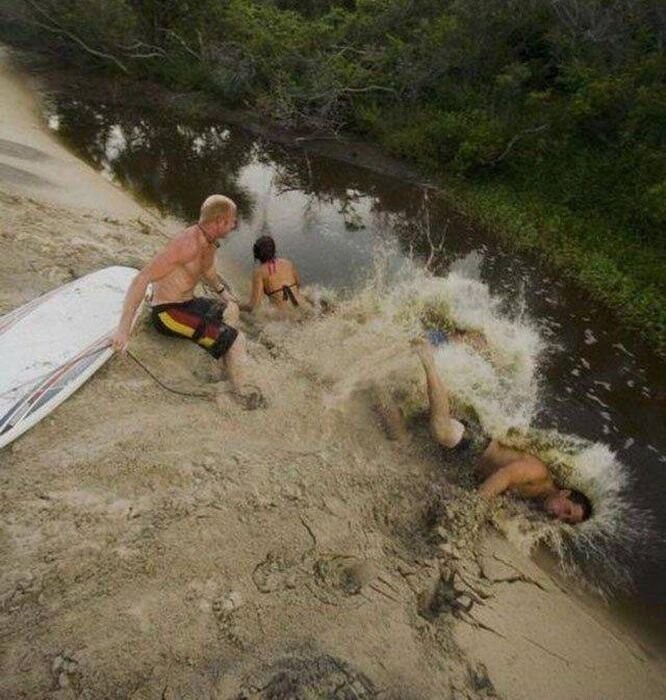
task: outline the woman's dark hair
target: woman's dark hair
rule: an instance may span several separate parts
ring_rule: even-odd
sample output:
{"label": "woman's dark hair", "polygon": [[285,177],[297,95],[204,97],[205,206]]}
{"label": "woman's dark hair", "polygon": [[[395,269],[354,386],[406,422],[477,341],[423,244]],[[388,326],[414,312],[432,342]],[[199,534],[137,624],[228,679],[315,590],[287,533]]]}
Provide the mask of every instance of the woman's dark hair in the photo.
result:
{"label": "woman's dark hair", "polygon": [[572,489],[570,490],[569,499],[570,501],[579,505],[582,507],[583,515],[583,521],[587,520],[593,514],[593,507],[589,498],[580,491]]}
{"label": "woman's dark hair", "polygon": [[276,248],[274,239],[271,236],[265,235],[258,238],[253,245],[253,251],[254,259],[262,263],[265,263],[275,258]]}

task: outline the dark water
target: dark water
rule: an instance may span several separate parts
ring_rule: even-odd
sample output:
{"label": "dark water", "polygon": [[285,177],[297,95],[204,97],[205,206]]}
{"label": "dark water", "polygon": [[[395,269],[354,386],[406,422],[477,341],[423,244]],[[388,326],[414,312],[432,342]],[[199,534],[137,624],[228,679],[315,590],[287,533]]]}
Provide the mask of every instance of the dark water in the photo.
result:
{"label": "dark water", "polygon": [[[424,233],[429,225],[433,241],[446,244],[434,260],[433,271],[446,271],[451,263],[465,256],[494,294],[503,296],[508,313],[524,305],[546,338],[560,347],[544,366],[544,398],[539,424],[607,443],[629,468],[633,479],[629,495],[634,504],[648,512],[654,520],[656,549],[663,552],[666,524],[666,366],[632,333],[621,329],[615,317],[581,291],[529,257],[514,255],[418,187],[354,166],[261,140],[236,127],[210,123],[184,124],[149,109],[127,111],[60,97],[53,106],[48,122],[72,150],[161,211],[194,222],[202,200],[213,191],[228,194],[240,205],[240,228],[224,246],[224,252],[251,269],[251,242],[264,231],[276,237],[280,253],[297,261],[304,280],[333,288],[355,288],[370,274],[375,246],[392,249],[397,260],[411,253],[425,258],[430,248]],[[618,615],[666,650],[666,564],[659,554],[637,551],[633,563],[637,591],[619,596],[611,603]]]}

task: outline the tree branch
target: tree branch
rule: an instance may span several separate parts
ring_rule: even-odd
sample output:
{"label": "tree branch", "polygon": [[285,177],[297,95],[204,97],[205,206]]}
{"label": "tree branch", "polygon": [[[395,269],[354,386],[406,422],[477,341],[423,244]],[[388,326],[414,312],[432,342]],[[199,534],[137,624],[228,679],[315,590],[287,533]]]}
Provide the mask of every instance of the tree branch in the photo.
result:
{"label": "tree branch", "polygon": [[80,38],[64,27],[33,0],[26,0],[29,6],[51,24],[44,23],[36,18],[32,18],[31,22],[43,29],[52,33],[61,34],[69,38],[82,48],[87,52],[100,58],[111,61],[117,65],[124,73],[129,74],[128,68],[117,58],[111,54],[92,48]]}
{"label": "tree branch", "polygon": [[436,256],[443,253],[445,244],[444,235],[438,245],[435,244],[432,238],[430,218],[428,188],[424,189],[423,211],[424,209],[425,229],[426,239],[429,245],[430,250],[429,255],[425,263],[425,269],[429,272],[431,272],[431,266],[434,261]]}
{"label": "tree branch", "polygon": [[[171,29],[159,28],[158,30],[169,36],[173,38],[191,55],[201,62],[202,59],[202,55],[190,47],[189,45],[178,33]],[[200,34],[199,37],[200,44],[202,44],[202,40]]]}
{"label": "tree branch", "polygon": [[[143,58],[164,57],[168,54],[165,50],[158,46],[151,45],[141,41],[137,41],[129,45],[115,44],[118,48],[125,52],[128,57],[133,58]],[[142,53],[140,49],[146,49],[147,52]]]}
{"label": "tree branch", "polygon": [[526,129],[520,132],[511,139],[502,153],[496,158],[485,163],[487,165],[494,165],[502,161],[510,152],[517,141],[527,135],[537,133],[545,130],[548,128],[548,124],[544,124],[537,127]]}

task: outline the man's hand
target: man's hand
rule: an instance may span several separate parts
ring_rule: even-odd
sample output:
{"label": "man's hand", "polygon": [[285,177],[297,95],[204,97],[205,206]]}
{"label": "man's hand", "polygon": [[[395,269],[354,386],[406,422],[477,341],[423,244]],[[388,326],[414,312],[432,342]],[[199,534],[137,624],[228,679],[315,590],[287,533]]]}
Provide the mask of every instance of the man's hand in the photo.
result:
{"label": "man's hand", "polygon": [[232,295],[226,286],[222,291],[217,292],[220,298],[224,303],[228,304],[231,302],[238,303],[238,301],[233,294]]}
{"label": "man's hand", "polygon": [[123,355],[126,353],[129,341],[130,333],[123,329],[117,329],[112,338],[112,346],[114,351],[118,352]]}

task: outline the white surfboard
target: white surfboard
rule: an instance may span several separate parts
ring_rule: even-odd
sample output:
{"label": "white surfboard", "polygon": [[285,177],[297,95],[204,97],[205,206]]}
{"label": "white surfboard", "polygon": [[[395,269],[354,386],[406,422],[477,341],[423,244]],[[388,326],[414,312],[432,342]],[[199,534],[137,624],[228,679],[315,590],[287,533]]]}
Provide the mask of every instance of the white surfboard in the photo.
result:
{"label": "white surfboard", "polygon": [[48,414],[66,399],[112,356],[111,338],[120,318],[124,297],[137,271],[133,268],[114,266],[97,271],[49,292],[0,318],[0,448],[4,447]]}

